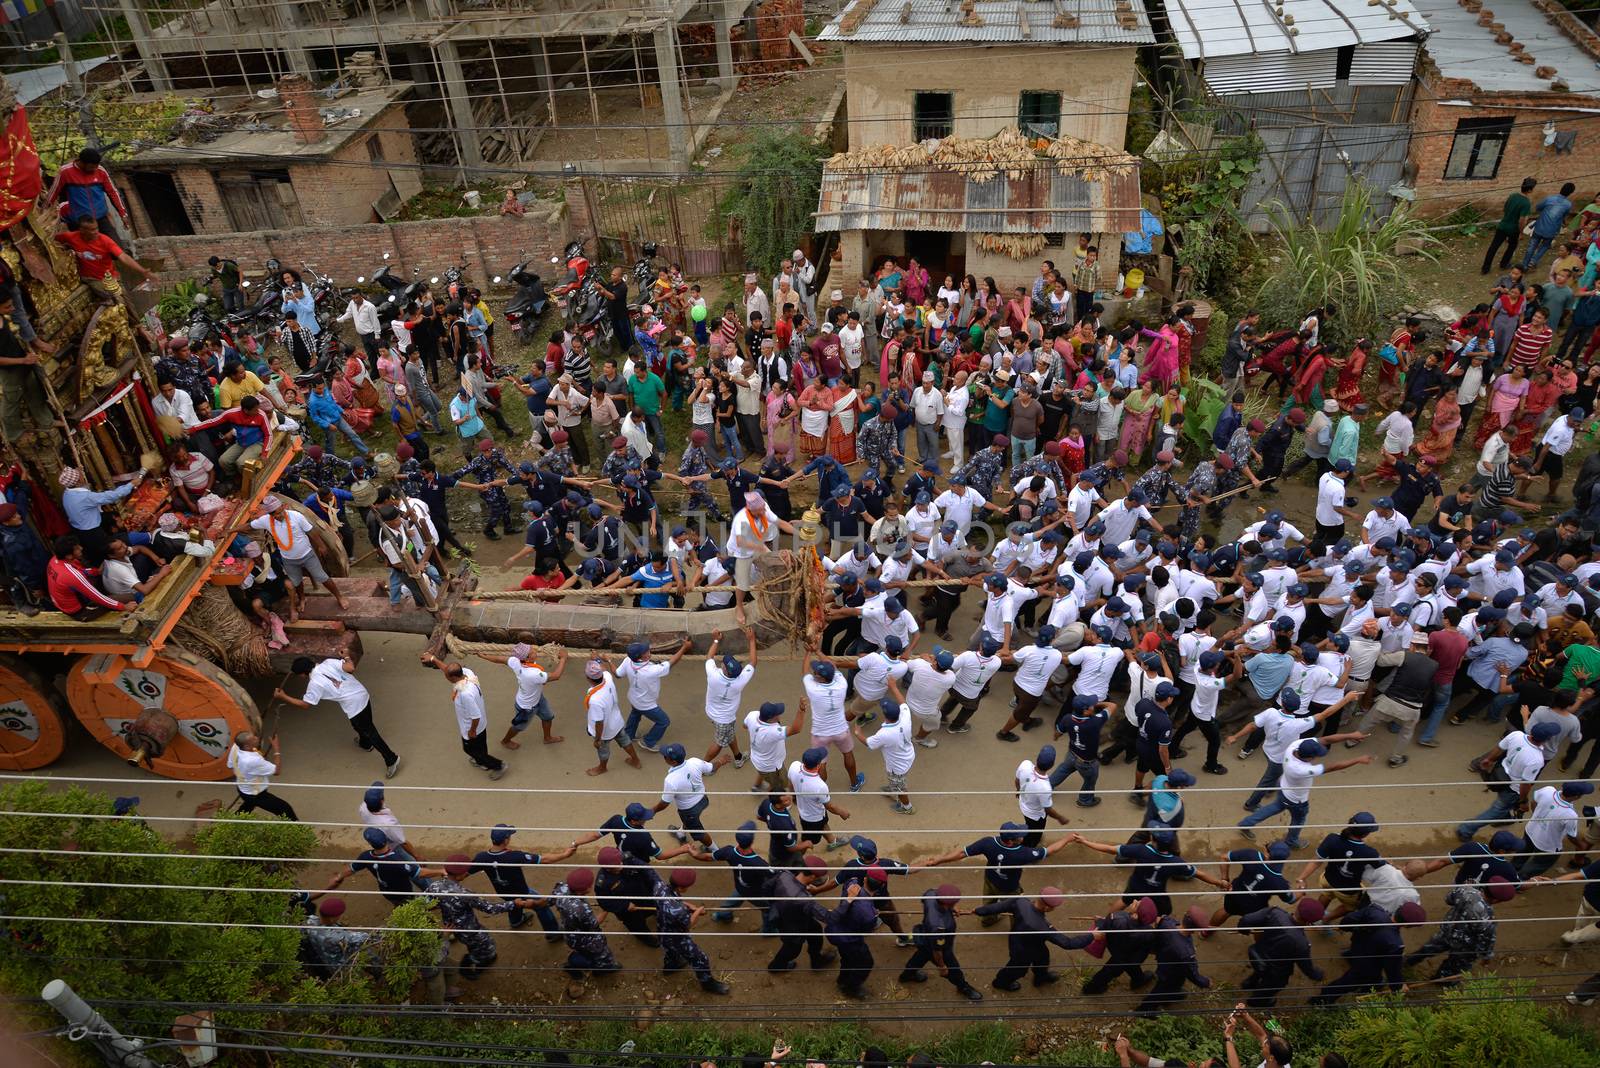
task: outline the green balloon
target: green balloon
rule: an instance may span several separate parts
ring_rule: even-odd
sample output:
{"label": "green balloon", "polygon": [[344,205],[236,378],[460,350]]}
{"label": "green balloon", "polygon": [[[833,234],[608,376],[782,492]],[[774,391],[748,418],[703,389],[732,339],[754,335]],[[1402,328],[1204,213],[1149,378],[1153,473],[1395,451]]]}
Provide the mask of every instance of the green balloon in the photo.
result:
{"label": "green balloon", "polygon": [[690,309],[690,316],[693,321],[698,322],[703,322],[706,318],[707,312],[705,306],[697,304]]}

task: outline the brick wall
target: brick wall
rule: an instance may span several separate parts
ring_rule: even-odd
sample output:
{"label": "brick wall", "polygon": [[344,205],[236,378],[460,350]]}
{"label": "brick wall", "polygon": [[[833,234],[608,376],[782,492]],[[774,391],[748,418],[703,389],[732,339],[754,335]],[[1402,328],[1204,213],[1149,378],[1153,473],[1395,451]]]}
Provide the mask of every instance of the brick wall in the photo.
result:
{"label": "brick wall", "polygon": [[[1484,93],[1467,81],[1441,77],[1436,69],[1426,64],[1421,73],[1421,88],[1413,108],[1410,159],[1415,168],[1418,205],[1427,215],[1442,214],[1465,203],[1497,208],[1526,176],[1538,179],[1535,198],[1556,191],[1564,181],[1577,181],[1581,194],[1593,184],[1588,163],[1600,147],[1600,116],[1563,112],[1526,110],[1531,107],[1594,107],[1594,98],[1568,93]],[[1443,174],[1461,119],[1506,118],[1514,124],[1495,178],[1480,180],[1445,179]],[[1543,144],[1543,123],[1552,119],[1559,131],[1577,131],[1576,147],[1571,154],[1558,154]],[[1469,100],[1474,107],[1441,106],[1443,100]]]}
{"label": "brick wall", "polygon": [[259,275],[266,259],[275,257],[291,268],[308,261],[343,284],[352,283],[356,277],[373,273],[382,263],[383,252],[391,253],[391,263],[405,275],[415,265],[427,277],[464,257],[469,278],[481,281],[504,274],[525,254],[542,261],[559,254],[569,232],[563,207],[544,215],[532,212],[521,218],[495,216],[339,227],[309,227],[291,230],[180,237],[146,237],[135,241],[135,254],[143,260],[162,259],[160,270],[164,282],[204,275],[208,257],[223,252],[237,259],[248,274]]}

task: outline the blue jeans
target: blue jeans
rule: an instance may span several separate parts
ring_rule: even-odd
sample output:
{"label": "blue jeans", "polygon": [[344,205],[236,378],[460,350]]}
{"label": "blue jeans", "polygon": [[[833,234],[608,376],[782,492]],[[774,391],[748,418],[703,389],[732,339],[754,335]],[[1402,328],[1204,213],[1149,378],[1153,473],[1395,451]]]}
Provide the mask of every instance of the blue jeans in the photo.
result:
{"label": "blue jeans", "polygon": [[323,427],[324,447],[329,453],[335,453],[334,431],[338,430],[352,443],[360,454],[364,456],[371,451],[349,424],[347,420],[341,416],[337,422]]}
{"label": "blue jeans", "polygon": [[17,336],[24,345],[30,345],[36,338],[36,334],[29,319],[18,282],[13,281],[7,290],[14,304],[14,309],[12,316],[17,328]]}
{"label": "blue jeans", "polygon": [[[389,572],[388,585],[389,600],[391,605],[399,605],[408,592],[402,578],[402,573],[392,567]],[[431,564],[426,567],[427,576],[436,584],[440,582],[440,576],[436,568]]]}
{"label": "blue jeans", "polygon": [[[658,747],[671,721],[668,715],[659,707],[647,709],[632,708],[626,721],[625,730],[630,736],[638,738],[645,747],[653,749]],[[637,732],[642,719],[649,719],[653,725],[641,739]]]}
{"label": "blue jeans", "polygon": [[770,908],[766,903],[747,897],[737,889],[716,910],[713,918],[720,922],[731,922],[733,911],[743,904],[748,904],[759,911],[762,917],[760,929],[762,933],[770,933],[775,929]]}
{"label": "blue jeans", "polygon": [[737,463],[742,461],[744,454],[737,435],[737,427],[722,425],[719,429],[725,455],[733,457]]}
{"label": "blue jeans", "polygon": [[1012,467],[1035,455],[1036,439],[1017,439],[1013,438],[1010,443],[1011,459]]}
{"label": "blue jeans", "polygon": [[1064,759],[1050,774],[1049,778],[1052,788],[1058,788],[1065,779],[1075,772],[1081,773],[1082,785],[1077,798],[1081,802],[1092,800],[1100,771],[1100,764],[1098,760],[1084,760],[1079,758],[1069,750]]}
{"label": "blue jeans", "polygon": [[1490,806],[1471,820],[1464,822],[1457,827],[1457,834],[1463,841],[1471,839],[1480,828],[1491,823],[1503,823],[1512,822],[1513,812],[1521,796],[1515,789],[1502,788],[1496,795]]}
{"label": "blue jeans", "polygon": [[1261,804],[1270,790],[1278,785],[1282,774],[1282,764],[1269,760],[1266,768],[1257,785],[1257,789],[1251,794],[1244,804],[1246,809],[1254,809]]}
{"label": "blue jeans", "polygon": [[1288,800],[1280,790],[1273,799],[1240,821],[1238,826],[1242,828],[1253,827],[1286,810],[1290,815],[1289,829],[1283,841],[1292,848],[1300,848],[1303,844],[1299,837],[1299,831],[1306,822],[1309,810],[1309,802],[1297,802]]}
{"label": "blue jeans", "polygon": [[533,708],[524,708],[514,703],[514,713],[511,723],[512,730],[520,733],[525,730],[534,718],[538,718],[542,722],[553,722],[554,715],[545,696],[541,695],[540,699]]}
{"label": "blue jeans", "polygon": [[1436,687],[1432,706],[1418,742],[1433,742],[1452,697],[1453,685],[1453,680],[1451,684]]}
{"label": "blue jeans", "polygon": [[1522,269],[1526,272],[1536,266],[1541,258],[1549,249],[1556,237],[1544,237],[1535,232],[1530,239],[1521,264]]}
{"label": "blue jeans", "polygon": [[660,455],[665,456],[668,450],[664,427],[659,413],[639,413],[645,423],[651,440],[656,450]]}

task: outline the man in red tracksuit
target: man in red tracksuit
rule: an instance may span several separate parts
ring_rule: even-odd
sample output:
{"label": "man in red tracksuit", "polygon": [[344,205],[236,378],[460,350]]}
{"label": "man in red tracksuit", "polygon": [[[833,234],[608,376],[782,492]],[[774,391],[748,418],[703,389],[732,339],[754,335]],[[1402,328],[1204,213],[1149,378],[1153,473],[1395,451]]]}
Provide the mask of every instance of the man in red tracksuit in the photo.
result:
{"label": "man in red tracksuit", "polygon": [[62,203],[61,212],[70,226],[76,224],[78,218],[86,215],[95,218],[102,233],[111,234],[109,212],[113,207],[126,228],[128,221],[127,209],[105,168],[101,164],[102,154],[94,148],[84,148],[77,155],[74,161],[63,165],[46,195],[46,203]]}

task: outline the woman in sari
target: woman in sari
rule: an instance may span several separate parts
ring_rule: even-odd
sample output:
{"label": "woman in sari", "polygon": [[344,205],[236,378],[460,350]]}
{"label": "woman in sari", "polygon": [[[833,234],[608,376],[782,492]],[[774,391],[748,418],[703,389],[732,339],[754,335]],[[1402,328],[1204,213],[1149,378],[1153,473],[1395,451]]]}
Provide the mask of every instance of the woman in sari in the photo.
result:
{"label": "woman in sari", "polygon": [[795,443],[799,418],[797,399],[786,383],[775,381],[768,394],[765,407],[766,457],[771,458],[780,446],[786,456],[792,454]]}
{"label": "woman in sari", "polygon": [[1498,296],[1492,306],[1491,329],[1496,353],[1505,354],[1510,353],[1511,343],[1516,330],[1521,324],[1523,311],[1526,303],[1526,294],[1523,286],[1519,284]]}
{"label": "woman in sari", "polygon": [[1125,401],[1118,448],[1128,455],[1130,462],[1136,462],[1149,442],[1151,431],[1161,406],[1161,396],[1155,392],[1152,381],[1146,380],[1139,389],[1131,393]]}
{"label": "woman in sari", "polygon": [[1510,370],[1497,377],[1489,391],[1489,402],[1474,441],[1474,447],[1481,449],[1490,436],[1497,430],[1510,426],[1531,386],[1522,365],[1513,365]]}
{"label": "woman in sari", "polygon": [[1163,392],[1172,384],[1177,381],[1179,364],[1179,346],[1176,328],[1177,317],[1173,316],[1164,324],[1159,332],[1141,328],[1140,335],[1151,340],[1151,344],[1146,354],[1139,382],[1155,382]]}
{"label": "woman in sari", "polygon": [[1339,371],[1334,387],[1333,396],[1339,403],[1343,411],[1351,411],[1356,404],[1362,403],[1361,383],[1366,364],[1370,354],[1371,344],[1367,339],[1361,338],[1355,342],[1351,352],[1342,362],[1337,364]]}
{"label": "woman in sari", "polygon": [[1185,303],[1177,308],[1174,327],[1178,345],[1179,381],[1186,386],[1189,381],[1193,339],[1195,332],[1195,327],[1192,321],[1195,311],[1194,305]]}
{"label": "woman in sari", "polygon": [[1325,351],[1320,345],[1308,352],[1295,372],[1291,391],[1295,404],[1307,410],[1321,409],[1323,400],[1322,385],[1329,366],[1329,361]]}
{"label": "woman in sari", "polygon": [[1511,444],[1513,455],[1527,455],[1533,453],[1535,436],[1541,426],[1545,413],[1554,407],[1560,395],[1560,388],[1553,380],[1548,370],[1541,368],[1535,371],[1513,425],[1516,432]]}
{"label": "woman in sari", "polygon": [[1462,424],[1462,414],[1454,389],[1446,389],[1436,402],[1427,434],[1418,444],[1417,450],[1420,455],[1445,457],[1450,454]]}
{"label": "woman in sari", "polygon": [[833,391],[818,378],[810,378],[799,396],[799,406],[798,443],[801,457],[808,462],[826,451],[829,426],[833,401]]}
{"label": "woman in sari", "polygon": [[356,406],[375,410],[385,410],[383,401],[367,370],[364,362],[358,355],[352,354],[346,361],[343,374],[353,396]]}
{"label": "woman in sari", "polygon": [[861,413],[867,410],[867,406],[857,391],[844,382],[828,391],[830,417],[828,427],[827,452],[841,464],[847,465],[857,460],[856,437],[858,422]]}
{"label": "woman in sari", "polygon": [[387,406],[392,407],[395,399],[394,386],[403,383],[403,362],[386,346],[380,348],[376,363],[379,379],[383,385],[383,397]]}

